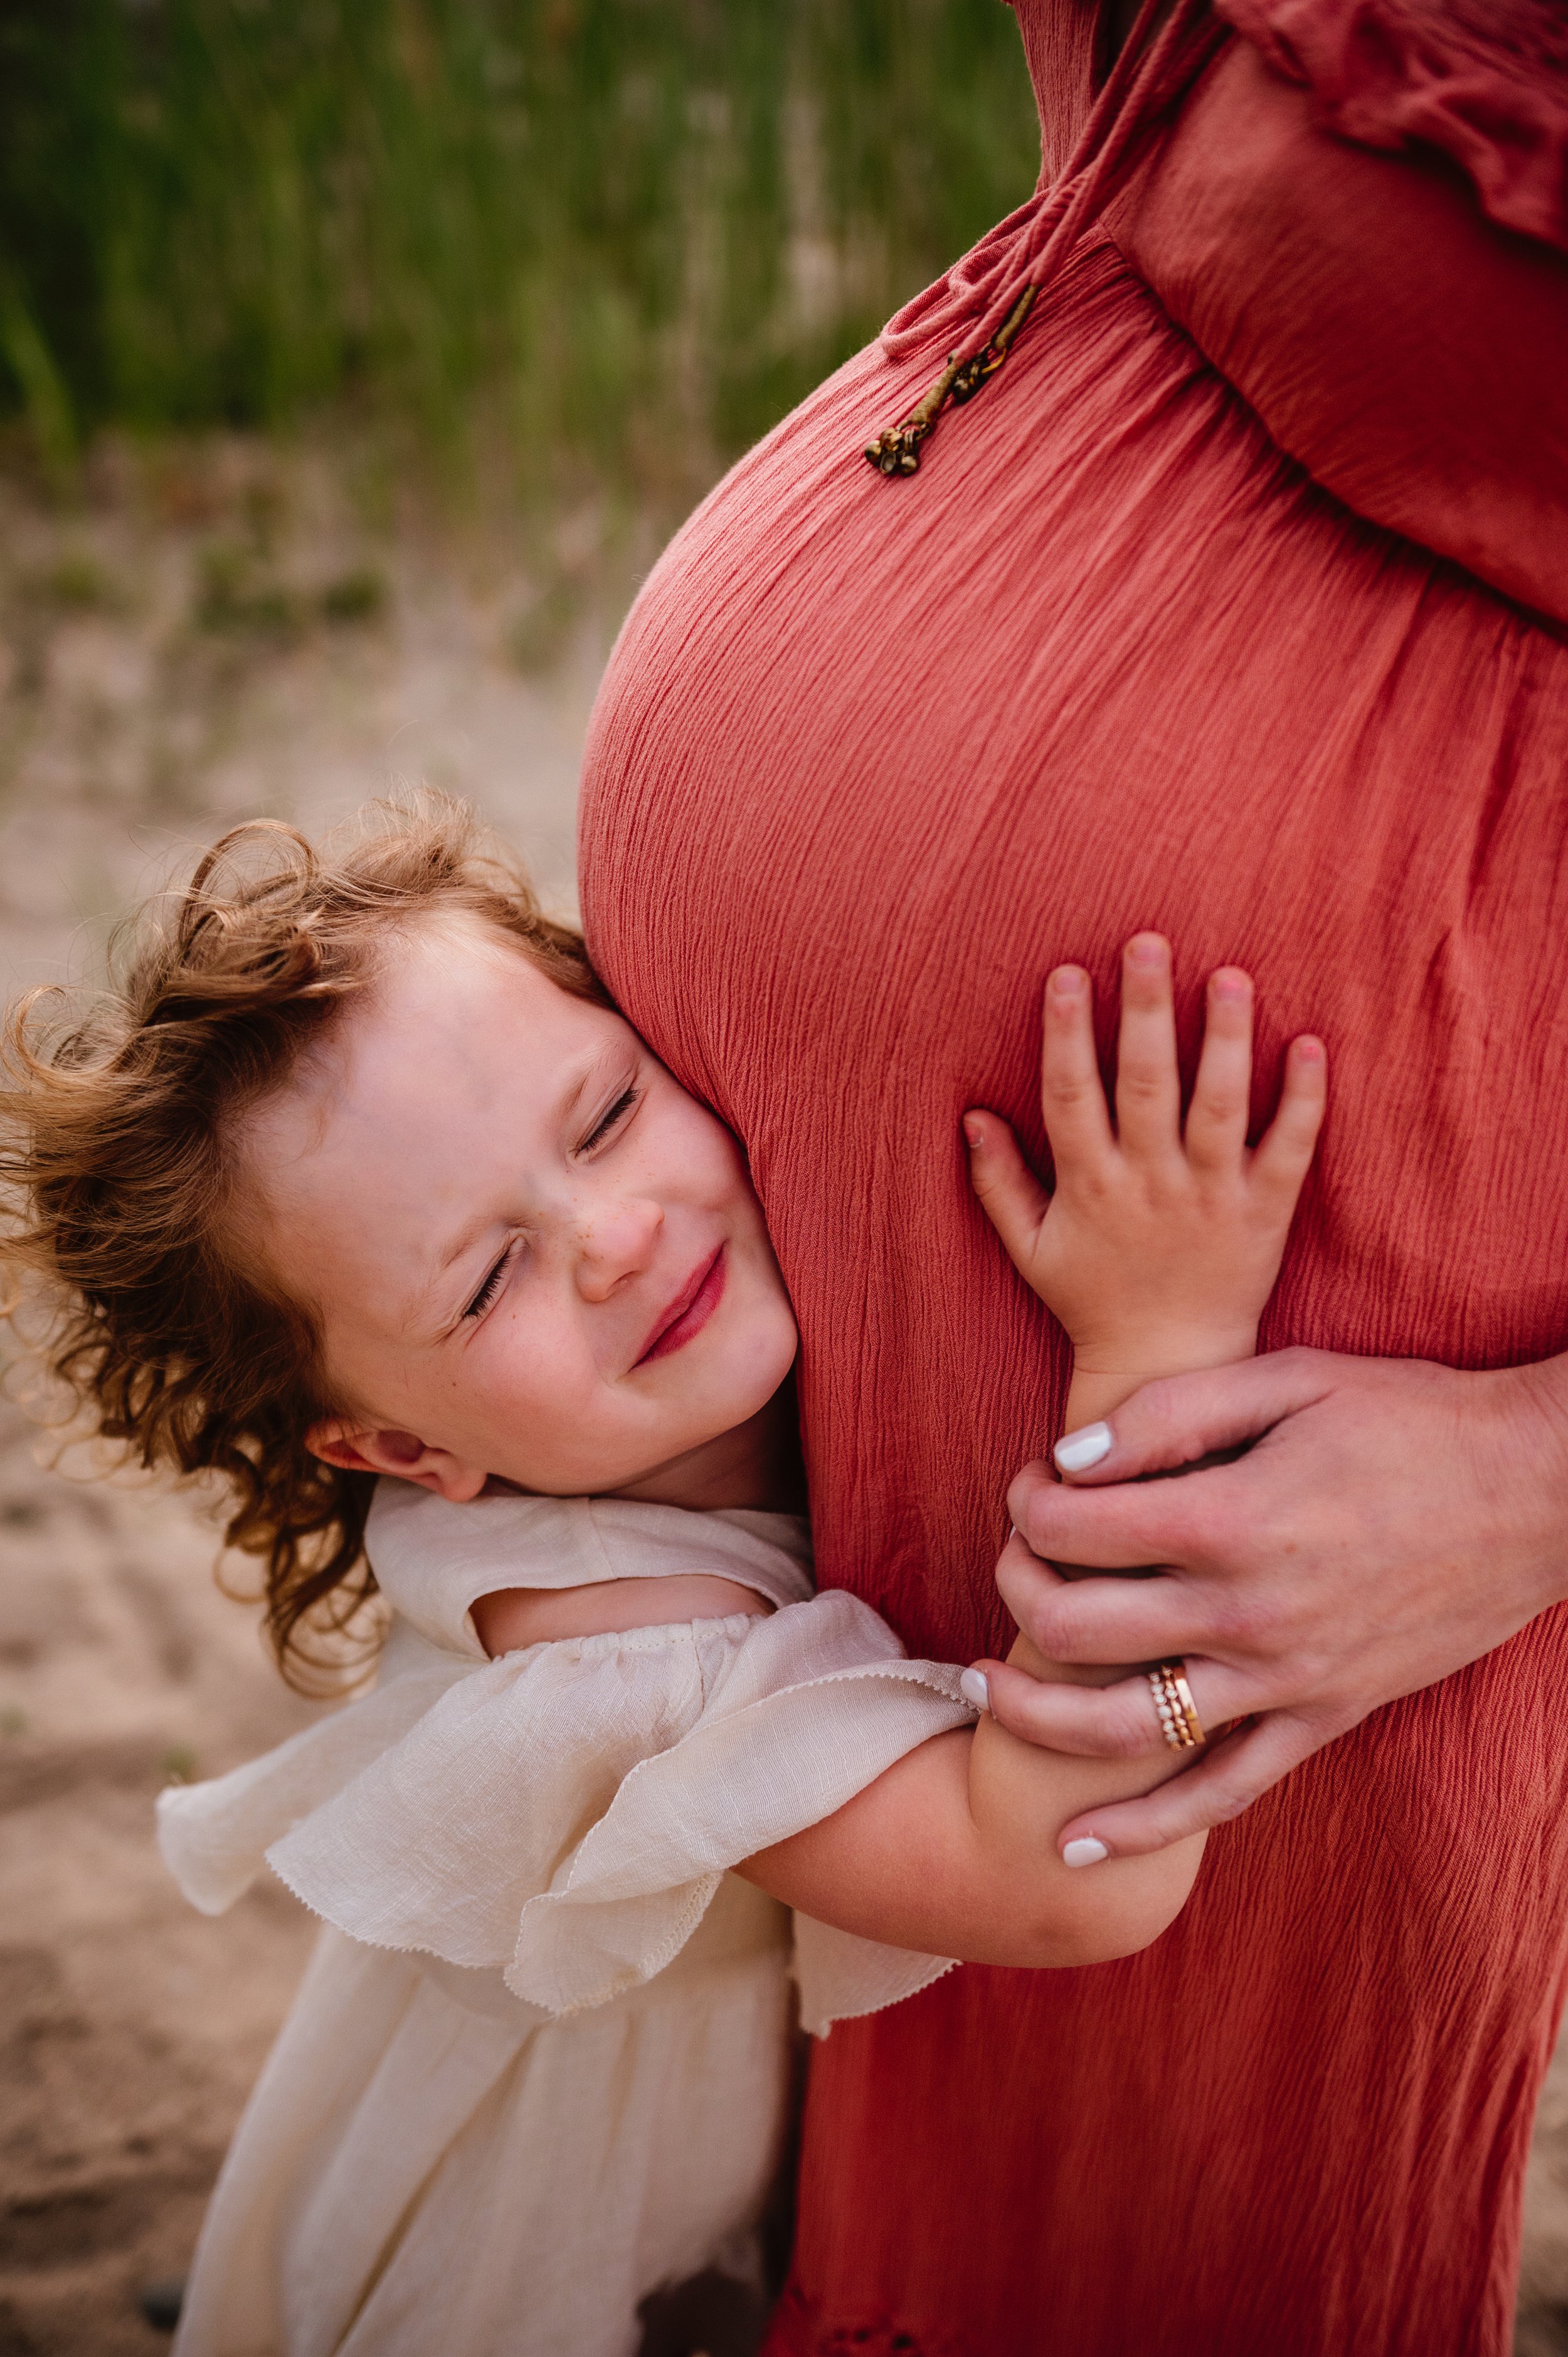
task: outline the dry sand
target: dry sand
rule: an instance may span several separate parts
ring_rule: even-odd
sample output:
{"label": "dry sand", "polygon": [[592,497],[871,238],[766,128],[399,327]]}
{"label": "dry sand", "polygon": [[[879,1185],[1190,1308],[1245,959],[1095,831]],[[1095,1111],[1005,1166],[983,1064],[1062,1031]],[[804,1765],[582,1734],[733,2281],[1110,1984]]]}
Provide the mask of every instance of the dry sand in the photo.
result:
{"label": "dry sand", "polygon": [[[62,514],[0,481],[0,971],[5,988],[81,971],[126,903],[220,823],[261,810],[318,823],[400,780],[423,777],[473,796],[529,855],[555,902],[570,900],[572,808],[578,746],[605,632],[591,598],[545,680],[518,669],[541,588],[471,534],[459,545],[414,525],[372,532],[343,503],[330,464],[231,444],[105,464],[85,503]],[[137,2311],[142,2287],[184,2269],[216,2165],[306,1957],[311,1925],[280,1887],[261,1887],[217,1922],[187,1910],[164,1875],[152,1842],[152,1797],[169,1777],[217,1773],[308,1720],[263,1657],[253,1618],[214,1586],[215,1533],[199,1500],[50,1470],[15,1402],[0,1405],[0,2357],[138,2357],[166,2344]],[[1568,2352],[1568,2064],[1560,2057],[1543,2103],[1529,2193],[1520,2357]],[[570,519],[552,554],[556,574],[591,573],[596,519]]]}

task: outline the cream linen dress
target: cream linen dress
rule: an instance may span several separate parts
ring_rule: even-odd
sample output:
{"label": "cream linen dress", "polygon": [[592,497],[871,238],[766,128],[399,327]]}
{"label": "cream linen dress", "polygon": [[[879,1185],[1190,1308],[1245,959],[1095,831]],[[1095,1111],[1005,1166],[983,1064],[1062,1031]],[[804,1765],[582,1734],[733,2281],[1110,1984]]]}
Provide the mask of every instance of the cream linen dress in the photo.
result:
{"label": "cream linen dress", "polygon": [[[174,2357],[636,2357],[639,2300],[711,2266],[757,2281],[756,2228],[779,2163],[787,2121],[793,1976],[808,2029],[899,2001],[947,1969],[947,1961],[886,1947],[797,1918],[726,1868],[829,1813],[929,1736],[972,1720],[954,1666],[909,1661],[885,1621],[846,1592],[812,1593],[805,1524],[782,1516],[499,1494],[456,1507],[404,1483],[382,1481],[371,1510],[368,1552],[394,1620],[374,1692],[231,1775],[161,1796],[160,1844],[187,1897],[217,1914],[268,1865],[328,1926],[220,2172],[194,2263]],[[776,1609],[543,1643],[489,1661],[469,1609],[483,1593],[696,1572],[742,1582]]]}

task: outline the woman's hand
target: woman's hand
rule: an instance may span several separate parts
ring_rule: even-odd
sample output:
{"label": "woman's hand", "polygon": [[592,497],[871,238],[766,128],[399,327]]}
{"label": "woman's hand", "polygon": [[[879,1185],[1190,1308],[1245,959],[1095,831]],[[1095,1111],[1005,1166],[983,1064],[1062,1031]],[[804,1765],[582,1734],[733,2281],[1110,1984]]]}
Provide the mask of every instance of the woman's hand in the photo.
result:
{"label": "woman's hand", "polygon": [[[1045,1657],[1070,1663],[1185,1659],[1195,1702],[1206,1727],[1245,1721],[1187,1771],[1145,1797],[1085,1812],[1061,1827],[1058,1846],[1080,1843],[1078,1857],[1145,1853],[1239,1814],[1285,1772],[1380,1705],[1440,1680],[1502,1642],[1568,1592],[1568,1357],[1498,1372],[1465,1373],[1421,1361],[1371,1360],[1296,1350],[1146,1385],[1096,1428],[1059,1444],[1079,1469],[1066,1483],[1038,1464],[1018,1475],[1008,1500],[1016,1532],[998,1568],[999,1586],[1021,1629]],[[1010,1731],[1054,1749],[1123,1758],[1165,1749],[1142,1675],[1102,1688],[1040,1684],[1019,1670],[985,1663],[993,1714]],[[1239,1459],[1166,1480],[1134,1480],[1255,1439]],[[1053,1567],[1162,1567],[1146,1578],[1066,1577]]]}

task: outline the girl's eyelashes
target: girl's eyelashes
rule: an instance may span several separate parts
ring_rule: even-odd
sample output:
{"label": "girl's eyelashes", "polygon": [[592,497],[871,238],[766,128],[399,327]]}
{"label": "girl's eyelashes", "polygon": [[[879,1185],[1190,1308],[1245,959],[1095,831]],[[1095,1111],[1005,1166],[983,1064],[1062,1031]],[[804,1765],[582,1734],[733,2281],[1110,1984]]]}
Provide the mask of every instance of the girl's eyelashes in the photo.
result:
{"label": "girl's eyelashes", "polygon": [[577,1151],[586,1153],[602,1141],[635,1104],[640,1092],[635,1085],[628,1085],[607,1110],[580,1146]]}
{"label": "girl's eyelashes", "polygon": [[513,1247],[509,1244],[484,1279],[480,1286],[463,1313],[465,1319],[477,1318],[488,1308],[495,1297],[511,1257]]}

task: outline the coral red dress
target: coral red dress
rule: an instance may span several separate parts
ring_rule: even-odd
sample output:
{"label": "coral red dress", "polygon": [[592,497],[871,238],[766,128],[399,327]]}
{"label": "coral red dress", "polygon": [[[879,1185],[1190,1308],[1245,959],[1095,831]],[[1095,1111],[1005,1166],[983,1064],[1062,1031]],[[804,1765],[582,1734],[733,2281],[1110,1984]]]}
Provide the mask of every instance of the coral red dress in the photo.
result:
{"label": "coral red dress", "polygon": [[[1065,1352],[967,1195],[959,1113],[991,1104],[1040,1148],[1035,1065],[1042,975],[1067,956],[1095,971],[1108,1041],[1118,945],[1144,925],[1174,937],[1188,1052],[1208,969],[1240,960],[1260,985],[1260,1112],[1291,1032],[1322,1032],[1335,1075],[1329,1125],[1263,1339],[1485,1367],[1568,1348],[1568,314],[1560,16],[1528,0],[1226,0],[1237,31],[1053,264],[1027,326],[978,400],[943,415],[912,477],[886,480],[861,459],[1030,259],[1041,213],[1028,206],[739,464],[660,561],[612,658],[590,740],[582,830],[591,946],[631,1017],[745,1138],[802,1326],[801,1394],[821,1577],[867,1597],[917,1653],[960,1661],[1007,1641],[993,1578],[1009,1476],[1058,1429]],[[1380,1711],[1212,1838],[1188,1909],[1144,1955],[1076,1974],[965,1969],[877,2019],[836,2029],[811,2070],[796,2261],[769,2357],[854,2350],[871,2357],[1434,2357],[1509,2348],[1521,2171],[1568,1962],[1568,1612],[1555,1611],[1461,1675]],[[1091,102],[1094,22],[1077,0],[1025,0],[1020,10],[1054,171]]]}

